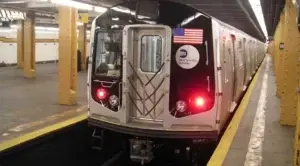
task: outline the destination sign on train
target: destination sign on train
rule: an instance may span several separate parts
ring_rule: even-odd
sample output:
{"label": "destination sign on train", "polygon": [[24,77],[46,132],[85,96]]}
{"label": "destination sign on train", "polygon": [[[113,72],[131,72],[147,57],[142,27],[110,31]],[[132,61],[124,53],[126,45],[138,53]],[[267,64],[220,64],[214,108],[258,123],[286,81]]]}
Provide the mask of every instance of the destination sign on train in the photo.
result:
{"label": "destination sign on train", "polygon": [[20,20],[24,20],[26,18],[26,14],[27,13],[23,12],[12,10],[0,8],[0,17],[1,21],[7,21]]}

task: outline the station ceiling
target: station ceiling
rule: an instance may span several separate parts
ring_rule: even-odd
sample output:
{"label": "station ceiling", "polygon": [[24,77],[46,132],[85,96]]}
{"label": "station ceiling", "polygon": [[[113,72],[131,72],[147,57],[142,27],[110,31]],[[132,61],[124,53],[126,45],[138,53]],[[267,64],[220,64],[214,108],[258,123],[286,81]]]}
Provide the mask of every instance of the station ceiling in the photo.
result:
{"label": "station ceiling", "polygon": [[[263,41],[265,40],[264,35],[261,29],[253,11],[250,5],[248,0],[171,0],[177,2],[184,3],[200,10],[214,17],[239,29],[258,39]],[[48,16],[41,16],[41,23],[45,24],[55,24],[54,15],[57,11],[54,5],[49,4],[45,5],[34,0],[0,0],[0,6],[5,7],[14,8],[20,10],[31,10],[36,11],[47,14],[48,12]],[[260,0],[262,7],[269,36],[273,36],[276,27],[279,20],[279,16],[285,4],[285,0]],[[117,4],[126,1],[124,0],[75,0],[77,1],[86,3],[98,6],[110,7]],[[90,19],[91,21],[98,13],[93,13],[89,12]],[[87,12],[85,11],[79,11],[82,12]]]}
{"label": "station ceiling", "polygon": [[[285,4],[285,0],[261,0],[261,3],[264,15],[267,28],[268,34],[271,36],[273,36],[275,32],[275,30],[280,18],[280,14],[283,9]],[[296,19],[295,20],[296,22]]]}

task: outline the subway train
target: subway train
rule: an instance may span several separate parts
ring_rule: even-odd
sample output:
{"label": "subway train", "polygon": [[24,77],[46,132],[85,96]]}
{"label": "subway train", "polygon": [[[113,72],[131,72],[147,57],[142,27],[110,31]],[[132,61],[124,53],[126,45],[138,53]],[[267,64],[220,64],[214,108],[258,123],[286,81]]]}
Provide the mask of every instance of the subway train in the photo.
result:
{"label": "subway train", "polygon": [[91,33],[88,78],[88,122],[90,127],[94,128],[93,138],[102,139],[107,131],[127,136],[131,160],[143,162],[150,162],[155,155],[154,150],[159,145],[171,144],[175,147],[183,144],[187,151],[199,144],[210,142],[217,142],[222,132],[240,100],[257,69],[265,57],[265,43],[264,43],[233,27],[214,18],[203,12],[184,4],[167,1],[129,1],[112,7],[93,20]]}

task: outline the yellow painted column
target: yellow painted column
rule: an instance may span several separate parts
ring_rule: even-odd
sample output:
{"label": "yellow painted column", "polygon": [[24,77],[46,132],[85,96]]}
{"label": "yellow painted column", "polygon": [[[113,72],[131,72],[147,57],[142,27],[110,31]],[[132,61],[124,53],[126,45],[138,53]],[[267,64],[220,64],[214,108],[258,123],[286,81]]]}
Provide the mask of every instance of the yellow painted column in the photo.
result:
{"label": "yellow painted column", "polygon": [[24,76],[28,78],[35,78],[36,73],[35,56],[35,19],[34,14],[30,13],[27,15],[27,17],[24,22],[24,63]]}
{"label": "yellow painted column", "polygon": [[284,48],[283,49],[279,49],[278,68],[278,76],[277,74],[278,80],[278,94],[281,98],[283,93],[284,93],[283,90],[286,84],[286,79],[285,81],[284,76],[286,73],[284,66],[285,66],[284,63],[286,56],[287,48],[286,46],[288,41],[287,41],[286,37],[288,34],[287,30],[288,30],[287,24],[288,19],[288,18],[286,19],[286,18],[287,12],[283,11],[280,18],[281,20],[281,24],[280,43],[278,44],[284,44]]}
{"label": "yellow painted column", "polygon": [[268,45],[268,49],[267,53],[270,54],[274,59],[274,41],[270,41]]}
{"label": "yellow painted column", "polygon": [[[277,77],[277,69],[278,53],[278,49],[279,51],[278,46],[279,48],[278,41],[279,31],[280,27],[280,23],[278,23],[278,24],[275,31],[274,38],[274,54],[273,58],[274,72],[276,76],[275,78],[276,86],[277,87],[278,82]],[[278,89],[276,87],[276,95],[278,96]]]}
{"label": "yellow painted column", "polygon": [[291,0],[287,0],[285,8],[285,28],[286,26],[285,35],[285,46],[284,50],[285,54],[284,59],[282,59],[284,67],[282,69],[283,73],[281,82],[282,86],[281,108],[280,123],[283,125],[296,125],[297,96],[296,89],[298,85],[299,69],[299,63],[298,59],[299,57],[300,37],[299,32],[297,27],[296,18],[297,14],[296,9]]}
{"label": "yellow painted column", "polygon": [[24,64],[24,20],[19,20],[18,22],[17,39],[17,65],[19,68],[23,68]]}
{"label": "yellow painted column", "polygon": [[84,72],[86,68],[86,43],[87,45],[86,40],[86,24],[81,25],[83,26],[79,26],[79,35],[78,44],[79,50],[81,53],[81,68]]}
{"label": "yellow painted column", "polygon": [[72,105],[77,103],[77,23],[76,25],[77,19],[77,14],[78,16],[77,10],[72,8],[66,7],[60,7],[59,10],[59,103],[65,105]]}
{"label": "yellow painted column", "polygon": [[281,89],[281,77],[282,69],[281,71],[282,61],[282,56],[284,55],[284,51],[281,49],[280,48],[280,44],[285,42],[283,41],[284,33],[284,12],[282,12],[280,16],[280,20],[278,24],[278,26],[276,30],[275,48],[275,67],[276,81],[277,89],[276,93],[278,97],[281,97],[282,90]]}
{"label": "yellow painted column", "polygon": [[[276,77],[278,73],[277,72],[278,66],[277,68],[279,55],[279,50],[280,34],[280,30],[281,26],[280,21],[279,22],[276,29],[274,39],[274,65]],[[278,80],[277,81],[277,76],[276,79],[276,84]]]}
{"label": "yellow painted column", "polygon": [[275,50],[274,52],[275,48],[275,44],[274,40],[273,40],[270,46],[270,53],[272,56],[276,56],[273,54],[275,54]]}
{"label": "yellow painted column", "polygon": [[[275,73],[276,75],[277,73],[277,68],[276,63],[277,65],[277,60],[278,56],[277,58],[278,48],[278,42],[279,30],[280,24],[278,24],[278,26],[276,28],[274,36],[274,51],[273,62]],[[277,79],[276,82],[277,84]]]}
{"label": "yellow painted column", "polygon": [[[292,82],[296,82],[296,87],[297,85],[296,92],[297,107],[296,112],[296,127],[294,141],[294,152],[293,165],[296,166],[300,166],[300,80],[299,82],[300,76],[300,66],[299,68],[300,60],[300,55],[298,54],[297,56],[297,52],[299,53],[300,51],[300,36],[299,31],[294,30],[292,33],[295,35],[291,40],[292,46],[294,46],[295,47],[293,53],[294,57],[291,58],[293,58],[295,62],[293,63],[292,64],[297,66],[294,71],[295,80]],[[294,23],[293,21],[295,27],[297,26],[295,22],[296,18],[296,7],[291,5],[291,4],[290,0],[289,0],[288,3],[286,4],[291,6],[291,12],[293,15],[289,16],[292,17],[291,20],[294,18]],[[290,102],[292,102],[295,100],[293,99],[294,100]],[[294,14],[292,13],[295,13],[295,16]],[[291,64],[286,64],[289,65]]]}

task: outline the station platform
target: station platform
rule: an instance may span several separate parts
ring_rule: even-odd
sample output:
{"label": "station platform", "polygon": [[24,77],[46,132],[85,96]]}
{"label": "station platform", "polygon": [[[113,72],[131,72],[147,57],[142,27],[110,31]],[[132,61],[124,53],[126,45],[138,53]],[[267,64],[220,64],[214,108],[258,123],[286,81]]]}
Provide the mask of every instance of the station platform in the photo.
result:
{"label": "station platform", "polygon": [[280,108],[280,101],[276,94],[276,89],[275,76],[273,68],[272,57],[267,55],[247,91],[232,120],[224,134],[220,142],[210,160],[208,164],[210,166],[215,166],[219,165],[228,166],[243,166],[241,165],[249,166],[253,165],[258,166],[288,166],[293,164],[293,149],[294,133],[295,129],[293,127],[283,126],[279,124]]}
{"label": "station platform", "polygon": [[74,106],[65,106],[58,104],[58,64],[54,63],[48,63],[46,64],[37,64],[36,69],[37,71],[35,79],[28,79],[23,76],[23,70],[16,67],[1,67],[0,70],[0,143],[23,135],[26,133],[34,131],[49,125],[54,124],[79,115],[82,114],[86,114],[87,107],[86,86],[87,72],[78,72],[78,104]]}

